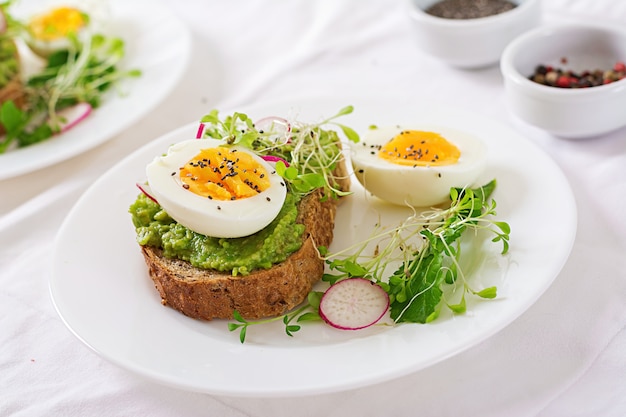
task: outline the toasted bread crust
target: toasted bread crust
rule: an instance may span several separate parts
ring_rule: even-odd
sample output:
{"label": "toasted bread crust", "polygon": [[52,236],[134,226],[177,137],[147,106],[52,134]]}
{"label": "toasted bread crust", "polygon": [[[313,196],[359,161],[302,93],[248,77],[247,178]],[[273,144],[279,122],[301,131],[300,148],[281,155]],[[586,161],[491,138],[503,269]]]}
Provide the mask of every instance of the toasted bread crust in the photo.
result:
{"label": "toasted bread crust", "polygon": [[[149,269],[149,274],[162,299],[162,304],[169,306],[192,318],[207,320],[218,318],[231,319],[235,310],[246,319],[257,319],[282,315],[303,302],[315,283],[321,279],[324,271],[324,261],[319,257],[318,246],[329,246],[333,238],[333,229],[337,203],[337,199],[327,199],[322,202],[322,191],[318,190],[299,201],[297,222],[305,225],[303,236],[303,244],[299,250],[292,254],[284,261],[268,269],[256,270],[245,276],[233,276],[229,273],[197,268],[185,261],[163,257],[161,249],[142,245],[142,252]],[[342,189],[349,190],[349,181],[343,162],[335,172]]]}

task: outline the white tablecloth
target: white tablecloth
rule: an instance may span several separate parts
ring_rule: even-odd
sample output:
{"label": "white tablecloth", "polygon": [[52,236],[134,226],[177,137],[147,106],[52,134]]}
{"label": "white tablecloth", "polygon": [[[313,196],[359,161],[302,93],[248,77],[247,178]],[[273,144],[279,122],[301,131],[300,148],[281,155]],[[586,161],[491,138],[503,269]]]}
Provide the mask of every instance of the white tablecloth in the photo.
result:
{"label": "white tablecloth", "polygon": [[[383,416],[625,416],[626,410],[626,128],[594,140],[566,141],[525,125],[507,113],[500,71],[497,67],[471,71],[453,69],[421,53],[414,45],[403,0],[248,0],[232,1],[160,0],[194,33],[191,63],[178,87],[150,114],[108,142],[80,156],[39,171],[0,181],[0,416],[18,416],[174,416]],[[55,311],[48,292],[48,276],[55,236],[64,217],[87,187],[121,158],[163,133],[197,119],[213,108],[236,109],[238,105],[321,96],[375,96],[382,93],[405,95],[452,104],[507,124],[551,154],[570,181],[578,207],[578,232],[570,259],[547,292],[529,310],[502,331],[465,352],[419,372],[378,385],[314,397],[273,399],[221,397],[182,391],[149,382],[100,358],[69,332]],[[626,24],[626,2],[613,0],[544,0],[544,23],[591,20]]]}

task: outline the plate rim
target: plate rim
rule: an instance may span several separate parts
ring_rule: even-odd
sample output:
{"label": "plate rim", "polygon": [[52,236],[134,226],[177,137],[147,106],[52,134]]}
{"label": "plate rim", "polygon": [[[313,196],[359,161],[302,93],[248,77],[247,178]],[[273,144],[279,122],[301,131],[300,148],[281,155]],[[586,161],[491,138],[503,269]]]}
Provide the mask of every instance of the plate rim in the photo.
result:
{"label": "plate rim", "polygon": [[[350,384],[329,385],[325,387],[304,387],[276,390],[270,389],[248,390],[235,391],[227,389],[202,387],[171,378],[165,378],[160,374],[138,367],[129,366],[129,364],[112,357],[94,346],[77,333],[59,308],[55,299],[54,281],[53,274],[55,270],[54,264],[50,274],[49,290],[55,309],[68,329],[80,340],[101,356],[115,364],[158,383],[187,390],[230,396],[263,397],[293,396],[312,395],[339,391],[377,383],[408,374],[433,365],[454,356],[491,337],[510,324],[531,307],[552,284],[567,261],[575,240],[577,225],[577,210],[572,190],[565,175],[552,158],[536,144],[525,138],[525,146],[529,146],[543,154],[552,165],[553,169],[560,175],[559,179],[567,188],[565,193],[571,205],[569,221],[573,227],[566,246],[563,250],[566,254],[558,264],[551,265],[554,273],[551,279],[547,280],[542,287],[537,289],[535,296],[518,309],[514,316],[508,320],[500,321],[498,326],[492,326],[489,331],[476,335],[469,344],[457,347],[443,356],[417,366],[409,366],[402,372],[384,375],[378,375],[365,381],[354,381]],[[113,166],[96,181],[79,199],[68,214],[55,239],[54,259],[57,263],[59,243],[75,212],[79,210],[83,201],[89,198],[90,191],[95,189],[111,175],[124,166],[131,160],[136,159],[157,143],[162,142],[167,138],[186,131],[193,132],[197,126],[197,122],[192,122],[171,131],[138,149]],[[319,102],[325,99],[314,98],[306,99],[279,100],[245,106],[246,110],[278,106],[299,106],[305,101]],[[516,136],[521,137],[514,129],[498,122],[493,122]],[[363,100],[368,103],[372,98],[362,98],[355,101]],[[388,96],[383,96],[385,100],[396,100]],[[465,110],[459,110],[466,114],[474,114]],[[381,100],[381,96],[377,96],[377,101]],[[326,101],[333,102],[338,101],[330,99]]]}

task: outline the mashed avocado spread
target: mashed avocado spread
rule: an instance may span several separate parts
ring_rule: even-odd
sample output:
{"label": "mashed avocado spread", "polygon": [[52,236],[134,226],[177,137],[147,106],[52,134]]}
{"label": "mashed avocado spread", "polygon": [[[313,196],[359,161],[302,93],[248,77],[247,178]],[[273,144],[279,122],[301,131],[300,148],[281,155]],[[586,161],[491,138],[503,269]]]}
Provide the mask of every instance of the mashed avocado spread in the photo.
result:
{"label": "mashed avocado spread", "polygon": [[221,238],[209,237],[196,233],[174,221],[158,204],[141,194],[129,208],[137,235],[137,242],[141,245],[162,248],[165,257],[176,258],[190,262],[193,266],[204,269],[212,269],[222,272],[230,271],[234,275],[245,275],[256,269],[267,269],[284,260],[301,247],[304,225],[296,224],[298,197],[288,192],[283,206],[277,217],[265,228],[250,236],[238,238]]}

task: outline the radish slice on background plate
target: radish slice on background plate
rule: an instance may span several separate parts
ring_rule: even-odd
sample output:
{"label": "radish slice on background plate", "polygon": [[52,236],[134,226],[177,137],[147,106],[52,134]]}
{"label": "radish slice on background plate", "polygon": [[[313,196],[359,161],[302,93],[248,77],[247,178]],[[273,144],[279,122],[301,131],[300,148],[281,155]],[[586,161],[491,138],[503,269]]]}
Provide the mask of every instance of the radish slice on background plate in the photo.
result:
{"label": "radish slice on background plate", "polygon": [[319,308],[319,314],[324,321],[335,328],[346,330],[356,330],[368,327],[376,323],[382,318],[389,308],[389,297],[382,287],[372,281],[362,278],[350,278],[339,281],[330,287],[322,296]]}
{"label": "radish slice on background plate", "polygon": [[57,112],[57,116],[60,121],[60,132],[62,133],[67,131],[78,124],[83,120],[90,114],[93,109],[89,103],[85,102],[81,102],[71,107],[65,108]]}

